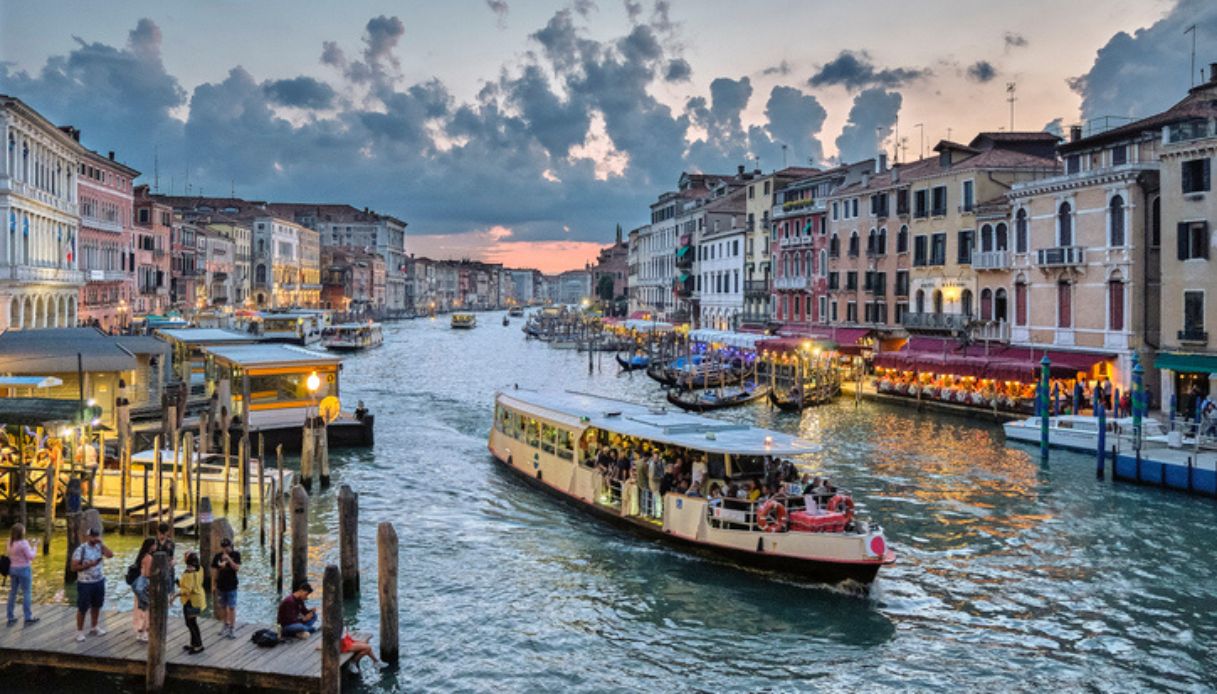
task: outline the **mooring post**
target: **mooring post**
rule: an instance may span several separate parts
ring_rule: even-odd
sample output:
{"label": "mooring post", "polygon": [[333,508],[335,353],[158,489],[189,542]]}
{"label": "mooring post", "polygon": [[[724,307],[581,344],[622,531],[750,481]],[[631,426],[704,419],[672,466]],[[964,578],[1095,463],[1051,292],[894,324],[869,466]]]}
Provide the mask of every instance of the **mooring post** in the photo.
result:
{"label": "mooring post", "polygon": [[50,462],[46,469],[47,481],[44,490],[44,540],[42,548],[43,555],[49,554],[54,526],[56,499],[56,489],[58,485],[59,462],[62,455],[62,445],[60,447],[51,451]]}
{"label": "mooring post", "polygon": [[340,487],[338,499],[340,547],[340,566],[343,584],[343,593],[346,598],[358,598],[360,579],[358,565],[358,494],[352,491],[350,487],[344,484]]}
{"label": "mooring post", "polygon": [[[204,496],[199,499],[198,531],[200,558],[201,562],[205,560],[209,562],[213,550],[211,540],[213,520],[210,496]],[[208,590],[210,586],[210,573],[204,573],[204,589]]]}
{"label": "mooring post", "polygon": [[284,572],[284,558],[286,515],[286,496],[282,489],[276,487],[276,497],[277,519],[272,518],[272,522],[277,528],[274,552],[276,558],[275,571],[277,598],[282,598],[283,594]]}
{"label": "mooring post", "polygon": [[249,500],[250,487],[249,482],[249,466],[248,462],[249,452],[248,439],[242,438],[238,442],[239,488],[239,505],[242,530],[248,530]]}
{"label": "mooring post", "polygon": [[301,485],[294,485],[291,496],[291,530],[292,534],[291,559],[291,584],[293,588],[307,579],[308,539],[308,513],[309,495]]}
{"label": "mooring post", "polygon": [[169,606],[173,590],[170,584],[171,576],[168,553],[163,552],[155,552],[153,558],[148,594],[149,601],[148,614],[149,623],[148,634],[148,646],[146,668],[146,691],[155,693],[163,690],[165,681],[166,667],[166,643]]}
{"label": "mooring post", "polygon": [[1104,471],[1106,424],[1106,414],[1105,409],[1102,403],[1096,403],[1096,413],[1098,420],[1096,463],[1096,475],[1099,480],[1103,480],[1105,475]]}
{"label": "mooring post", "polygon": [[148,525],[154,528],[162,520],[163,506],[163,497],[162,486],[163,476],[161,442],[163,441],[159,435],[154,437],[154,453],[153,457],[154,463],[154,470],[153,475],[156,486],[155,492],[153,496],[156,504],[156,513],[155,518],[148,517],[149,521]]}
{"label": "mooring post", "polygon": [[315,442],[314,449],[314,454],[318,461],[320,470],[320,481],[321,489],[328,489],[330,485],[330,469],[328,451],[328,436],[327,425],[322,417],[318,415],[314,423]]}
{"label": "mooring post", "polygon": [[226,515],[229,511],[230,501],[230,484],[231,462],[231,438],[225,430],[223,441],[223,456],[224,460],[223,473],[223,511]]}
{"label": "mooring post", "polygon": [[[83,529],[80,495],[81,483],[78,477],[72,476],[68,482],[65,498],[65,512],[67,552],[65,560],[65,571],[64,575],[65,583],[70,583],[76,581],[76,572],[71,569],[71,557],[80,543],[80,539]],[[53,514],[50,518],[52,524],[54,519]]]}
{"label": "mooring post", "polygon": [[260,546],[266,546],[266,522],[267,504],[269,503],[265,478],[265,465],[264,450],[260,436],[259,444],[258,473],[259,523],[259,531]]}
{"label": "mooring post", "polygon": [[322,694],[335,694],[341,691],[340,646],[343,628],[342,613],[342,579],[340,569],[332,563],[325,567],[322,586],[323,592],[322,601],[321,690]]}
{"label": "mooring post", "polygon": [[378,590],[380,617],[380,654],[383,661],[390,664],[396,664],[399,658],[398,591],[398,539],[393,525],[388,522],[381,522],[378,526],[377,536],[378,552]]}
{"label": "mooring post", "polygon": [[300,462],[300,477],[299,484],[302,485],[306,492],[312,492],[313,470],[313,445],[315,441],[312,426],[312,418],[306,418],[304,427],[302,431]]}

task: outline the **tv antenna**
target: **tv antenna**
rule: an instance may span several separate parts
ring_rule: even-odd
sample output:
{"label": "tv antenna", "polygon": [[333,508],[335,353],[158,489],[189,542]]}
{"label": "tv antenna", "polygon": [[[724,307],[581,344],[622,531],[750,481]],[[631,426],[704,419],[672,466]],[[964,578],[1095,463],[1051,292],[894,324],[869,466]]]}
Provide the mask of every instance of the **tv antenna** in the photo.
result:
{"label": "tv antenna", "polygon": [[1196,73],[1195,64],[1196,38],[1196,24],[1192,23],[1184,32],[1185,36],[1189,31],[1192,35],[1191,58],[1190,68],[1189,72],[1190,86],[1195,86]]}
{"label": "tv antenna", "polygon": [[1015,103],[1017,99],[1016,94],[1016,82],[1009,82],[1006,84],[1007,102],[1009,103],[1010,113],[1010,123],[1009,128],[1012,133],[1014,130],[1014,115]]}

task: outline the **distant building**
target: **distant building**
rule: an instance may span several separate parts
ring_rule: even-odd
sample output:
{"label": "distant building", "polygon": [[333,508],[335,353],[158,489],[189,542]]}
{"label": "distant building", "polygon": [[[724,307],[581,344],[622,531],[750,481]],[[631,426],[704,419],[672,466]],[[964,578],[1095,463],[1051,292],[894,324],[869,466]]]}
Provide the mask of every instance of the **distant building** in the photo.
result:
{"label": "distant building", "polygon": [[[614,244],[601,249],[592,270],[592,292],[596,300],[601,302],[615,312],[624,313],[628,306],[629,245],[622,239],[622,230],[618,225]],[[621,301],[621,309],[617,312],[616,307],[617,301]]]}
{"label": "distant building", "polygon": [[80,322],[94,324],[106,331],[122,329],[130,323],[136,279],[133,222],[134,213],[133,180],[140,174],[137,170],[115,161],[113,151],[108,157],[86,150],[77,171],[77,192],[80,214],[80,266],[86,283],[80,290]]}
{"label": "distant building", "polygon": [[700,327],[731,331],[738,327],[744,308],[745,249],[747,230],[745,226],[746,204],[746,190],[741,188],[705,203],[695,248],[697,267],[695,290],[698,315],[694,317],[694,324]]}
{"label": "distant building", "polygon": [[322,279],[321,302],[323,308],[332,309],[357,316],[366,315],[378,315],[386,309],[386,273],[385,262],[378,254],[347,248],[322,247]]}
{"label": "distant building", "polygon": [[572,305],[580,304],[585,300],[590,300],[593,294],[591,270],[570,270],[550,277],[550,293],[555,303]]}
{"label": "distant building", "polygon": [[133,203],[135,211],[134,227],[135,247],[135,291],[132,302],[133,315],[163,314],[171,305],[169,293],[172,267],[170,250],[172,235],[173,211],[171,207],[151,197],[147,184],[135,187]]}

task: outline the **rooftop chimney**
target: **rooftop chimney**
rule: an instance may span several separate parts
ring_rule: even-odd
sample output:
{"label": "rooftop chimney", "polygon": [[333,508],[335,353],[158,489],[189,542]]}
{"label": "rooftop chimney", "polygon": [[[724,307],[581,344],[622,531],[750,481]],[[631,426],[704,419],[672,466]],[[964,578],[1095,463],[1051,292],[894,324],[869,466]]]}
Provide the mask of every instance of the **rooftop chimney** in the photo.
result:
{"label": "rooftop chimney", "polygon": [[737,169],[738,175],[738,176],[743,177],[745,171],[745,167],[743,164],[739,164]]}
{"label": "rooftop chimney", "polygon": [[762,170],[759,168],[755,168],[753,172],[754,176],[758,177],[762,175]]}
{"label": "rooftop chimney", "polygon": [[1082,127],[1079,125],[1070,125],[1070,142],[1075,142],[1082,139]]}
{"label": "rooftop chimney", "polygon": [[1213,63],[1210,63],[1210,82],[1214,82],[1217,83],[1217,62]]}
{"label": "rooftop chimney", "polygon": [[111,150],[111,151],[108,152],[108,158],[112,161],[116,160],[115,159],[115,152]]}

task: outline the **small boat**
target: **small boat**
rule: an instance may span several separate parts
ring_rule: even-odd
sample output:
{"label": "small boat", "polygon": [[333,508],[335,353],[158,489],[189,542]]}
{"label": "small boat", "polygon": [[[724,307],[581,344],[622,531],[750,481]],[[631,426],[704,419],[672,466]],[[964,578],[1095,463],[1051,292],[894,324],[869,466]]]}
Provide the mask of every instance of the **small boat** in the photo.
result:
{"label": "small boat", "polygon": [[687,411],[705,412],[739,406],[764,398],[770,393],[769,385],[759,385],[749,382],[740,387],[734,387],[727,389],[720,395],[717,389],[687,390],[677,388],[671,389],[667,392],[667,400],[672,404]]}
{"label": "small boat", "polygon": [[687,390],[738,385],[743,379],[743,374],[736,369],[724,365],[703,363],[698,355],[694,355],[692,367],[686,366],[685,358],[681,357],[665,366],[649,366],[646,373],[656,381],[666,386],[678,386]]}
{"label": "small boat", "polygon": [[510,321],[508,317],[504,316],[502,320],[502,325],[506,327],[510,325]]}
{"label": "small boat", "polygon": [[[1049,446],[1056,448],[1063,448],[1086,452],[1094,452],[1098,444],[1099,425],[1097,417],[1081,415],[1049,416]],[[1041,417],[1030,417],[1004,423],[1003,429],[1008,440],[1037,444],[1041,443]],[[1129,417],[1106,418],[1105,435],[1108,445],[1115,445],[1118,437],[1120,448],[1131,447],[1134,443],[1133,419]],[[1168,438],[1166,429],[1155,419],[1144,417],[1141,422],[1143,440],[1166,443]]]}
{"label": "small boat", "polygon": [[524,309],[519,306],[512,306],[508,311],[508,315],[512,317],[523,317],[524,313]]}
{"label": "small boat", "polygon": [[476,316],[471,313],[453,313],[450,320],[450,327],[453,329],[471,329],[476,327]]}
{"label": "small boat", "polygon": [[854,499],[838,490],[822,511],[808,505],[803,495],[756,501],[710,498],[673,491],[662,494],[641,488],[631,479],[606,482],[595,465],[598,449],[611,439],[707,463],[704,487],[763,478],[767,460],[785,467],[793,458],[817,451],[815,443],[784,433],[582,393],[540,393],[516,389],[497,393],[488,447],[493,458],[522,481],[567,502],[595,518],[675,548],[733,564],[777,572],[805,581],[869,587],[883,566],[895,561],[880,524],[854,516]]}
{"label": "small boat", "polygon": [[380,323],[351,323],[339,324],[328,327],[322,333],[322,343],[325,348],[336,351],[357,351],[377,347],[383,345],[383,333]]}
{"label": "small boat", "polygon": [[643,354],[635,354],[628,356],[623,356],[620,352],[614,356],[622,371],[633,371],[647,368],[650,362],[650,356]]}
{"label": "small boat", "polygon": [[770,390],[768,397],[770,403],[779,410],[789,412],[796,412],[806,408],[820,405],[829,402],[839,394],[840,388],[838,383],[813,387],[801,393],[796,390],[783,390],[775,388]]}

